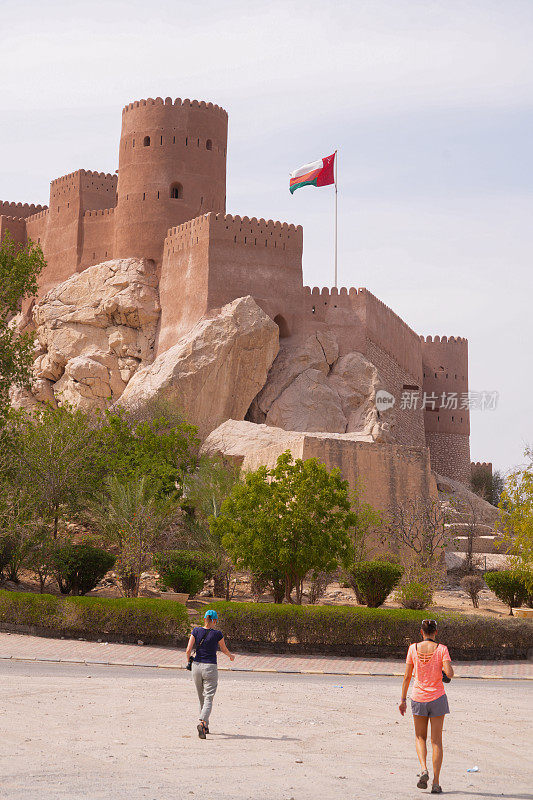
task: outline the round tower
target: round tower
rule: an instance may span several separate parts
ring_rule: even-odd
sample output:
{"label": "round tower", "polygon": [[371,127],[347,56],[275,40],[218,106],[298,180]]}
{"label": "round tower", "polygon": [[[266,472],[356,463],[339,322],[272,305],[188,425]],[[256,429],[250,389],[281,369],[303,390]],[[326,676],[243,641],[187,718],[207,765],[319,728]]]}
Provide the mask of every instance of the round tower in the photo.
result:
{"label": "round tower", "polygon": [[115,258],[132,257],[151,258],[159,265],[162,259],[163,245],[168,229],[210,211],[225,212],[226,177],[227,112],[218,106],[204,102],[166,98],[149,99],[132,102],[123,109],[119,160],[114,252]]}
{"label": "round tower", "polygon": [[468,383],[468,342],[465,338],[429,336],[427,338],[421,337],[423,369],[423,392],[425,396],[424,421],[426,443],[429,449],[432,467],[438,473],[469,485],[471,470],[469,438],[470,431]]}

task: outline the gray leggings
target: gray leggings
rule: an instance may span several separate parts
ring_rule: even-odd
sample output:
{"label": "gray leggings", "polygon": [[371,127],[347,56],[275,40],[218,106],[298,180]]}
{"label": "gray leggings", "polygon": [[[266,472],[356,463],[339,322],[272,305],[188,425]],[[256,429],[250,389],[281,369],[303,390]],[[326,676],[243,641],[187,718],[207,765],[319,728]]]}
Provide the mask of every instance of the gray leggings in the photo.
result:
{"label": "gray leggings", "polygon": [[208,724],[212,708],[213,700],[217,689],[218,681],[218,669],[216,664],[193,662],[192,669],[192,677],[195,684],[199,699],[200,705],[200,713],[199,718]]}

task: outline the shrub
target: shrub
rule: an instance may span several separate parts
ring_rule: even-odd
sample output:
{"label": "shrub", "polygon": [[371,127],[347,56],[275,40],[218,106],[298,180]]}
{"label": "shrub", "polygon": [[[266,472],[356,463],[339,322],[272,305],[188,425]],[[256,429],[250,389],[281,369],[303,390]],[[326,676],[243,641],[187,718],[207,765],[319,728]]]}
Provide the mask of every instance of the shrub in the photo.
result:
{"label": "shrub", "polygon": [[484,579],[488,586],[500,600],[510,606],[510,615],[513,616],[513,607],[520,607],[523,603],[527,596],[527,590],[522,577],[512,570],[503,570],[499,571],[489,571],[484,574]]}
{"label": "shrub", "polygon": [[412,580],[397,589],[396,598],[405,609],[422,610],[431,605],[433,598],[433,591],[430,585],[419,580]]}
{"label": "shrub", "polygon": [[74,545],[70,544],[57,548],[53,558],[55,576],[62,594],[83,595],[92,590],[104,576],[115,565],[115,557],[101,549],[87,544]]}
{"label": "shrub", "polygon": [[370,607],[375,608],[383,604],[391,591],[397,585],[403,574],[402,568],[397,564],[387,561],[377,560],[362,562],[354,566],[349,573],[349,578],[352,586],[356,591],[356,596],[360,596],[365,604]]}
{"label": "shrub", "polygon": [[162,584],[176,592],[186,593],[193,596],[201,590],[204,584],[204,573],[198,569],[191,567],[177,565],[169,567],[161,578]]}
{"label": "shrub", "polygon": [[92,638],[107,636],[118,639],[151,641],[168,644],[182,642],[190,629],[188,614],[184,605],[171,600],[151,598],[56,597],[52,595],[2,591],[0,593],[0,623],[15,625],[35,626],[51,630],[55,633]]}
{"label": "shrub", "polygon": [[153,564],[163,580],[164,573],[173,569],[177,566],[191,568],[199,570],[203,573],[205,581],[211,579],[218,568],[218,563],[216,558],[210,554],[202,551],[192,550],[171,550],[154,553]]}
{"label": "shrub", "polygon": [[7,577],[8,572],[11,564],[12,557],[16,549],[16,544],[14,538],[8,534],[0,537],[0,577]]}
{"label": "shrub", "polygon": [[461,585],[464,590],[471,598],[474,608],[479,608],[479,601],[478,597],[480,592],[484,586],[484,582],[480,575],[471,574],[463,577],[461,581]]}
{"label": "shrub", "polygon": [[317,604],[319,600],[323,597],[332,579],[332,573],[326,572],[319,572],[312,575],[309,590],[309,604]]}
{"label": "shrub", "polygon": [[[409,644],[418,639],[423,613],[405,609],[352,607],[348,606],[303,606],[284,604],[246,603],[214,601],[210,605],[219,613],[219,626],[233,647],[241,647],[256,651],[314,653],[359,656],[404,657]],[[438,615],[439,637],[449,648],[453,658],[525,658],[529,649],[533,646],[533,626],[526,620],[482,618],[453,612]]]}
{"label": "shrub", "polygon": [[184,550],[171,550],[154,554],[154,565],[159,574],[162,585],[172,589],[177,592],[182,592],[194,595],[200,591],[205,581],[213,576],[217,568],[217,560],[211,555],[202,551]]}

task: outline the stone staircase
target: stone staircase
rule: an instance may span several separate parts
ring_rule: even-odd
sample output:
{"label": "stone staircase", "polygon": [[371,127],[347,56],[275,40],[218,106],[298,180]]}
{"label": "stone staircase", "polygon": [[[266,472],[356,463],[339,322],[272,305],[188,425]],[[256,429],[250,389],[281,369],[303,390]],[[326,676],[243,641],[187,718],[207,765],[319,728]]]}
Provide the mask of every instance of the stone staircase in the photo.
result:
{"label": "stone staircase", "polygon": [[[505,551],[499,547],[501,536],[498,530],[501,519],[501,511],[468,489],[464,484],[446,477],[436,474],[438,491],[442,506],[448,517],[446,527],[450,535],[450,542],[447,548],[447,563],[448,569],[460,566],[464,561],[464,555],[468,548],[468,539],[472,536],[472,552],[477,556],[488,557],[481,561],[481,566],[504,566],[506,560]],[[452,552],[455,557],[450,559]]]}

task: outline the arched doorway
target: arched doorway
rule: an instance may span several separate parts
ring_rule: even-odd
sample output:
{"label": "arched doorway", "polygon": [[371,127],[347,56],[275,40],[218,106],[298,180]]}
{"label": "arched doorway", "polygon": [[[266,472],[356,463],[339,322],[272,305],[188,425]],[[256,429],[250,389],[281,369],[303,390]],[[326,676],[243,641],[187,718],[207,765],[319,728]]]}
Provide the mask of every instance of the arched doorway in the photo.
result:
{"label": "arched doorway", "polygon": [[274,317],[274,322],[278,325],[279,331],[279,335],[280,339],[282,338],[286,338],[290,336],[290,332],[287,323],[285,319],[282,315],[279,314]]}

